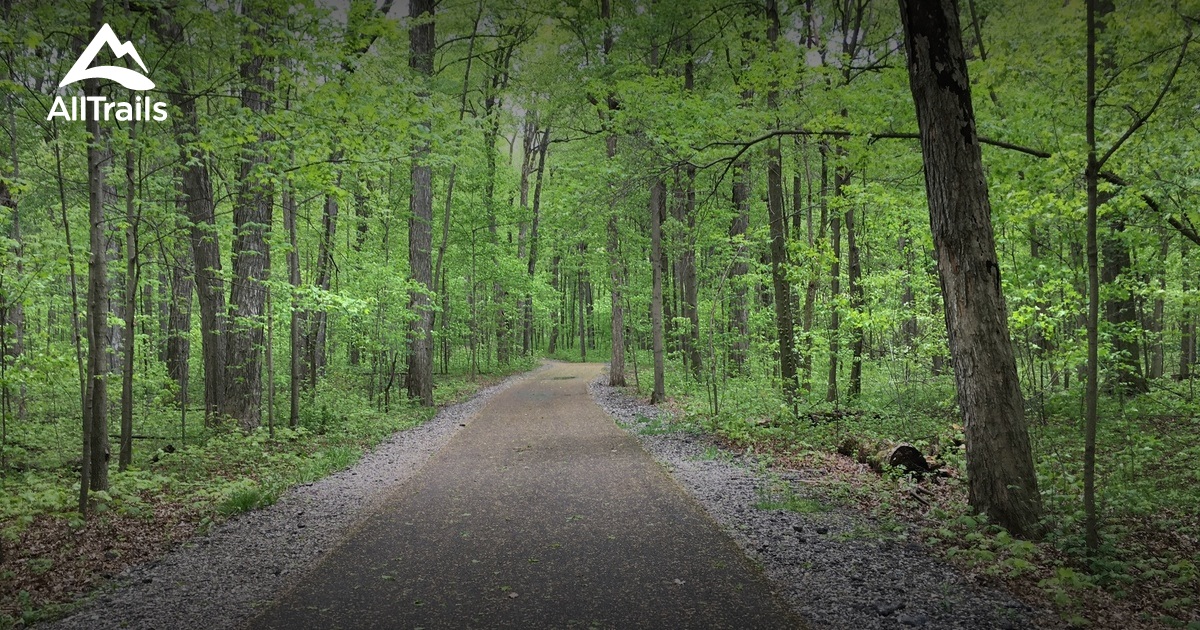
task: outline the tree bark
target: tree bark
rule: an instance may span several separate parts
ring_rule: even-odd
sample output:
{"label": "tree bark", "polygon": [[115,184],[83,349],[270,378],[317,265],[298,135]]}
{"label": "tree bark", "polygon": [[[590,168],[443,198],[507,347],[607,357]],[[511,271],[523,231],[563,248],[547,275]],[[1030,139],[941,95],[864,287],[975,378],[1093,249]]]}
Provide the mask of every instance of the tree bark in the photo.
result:
{"label": "tree bark", "polygon": [[1087,193],[1086,232],[1086,253],[1088,280],[1088,305],[1086,329],[1087,343],[1086,380],[1085,395],[1083,497],[1085,516],[1085,543],[1090,554],[1099,549],[1099,535],[1095,501],[1095,464],[1099,385],[1099,343],[1098,332],[1100,315],[1098,221],[1098,209],[1101,202],[1098,186],[1100,165],[1098,160],[1095,129],[1096,91],[1096,0],[1086,0],[1087,23],[1086,44],[1086,134],[1088,150],[1085,178]]}
{"label": "tree bark", "polygon": [[[4,291],[0,291],[0,325],[12,327],[12,341],[0,345],[0,361],[14,366],[25,352],[24,342],[26,329],[23,301]],[[21,216],[19,203],[11,194],[4,182],[0,180],[0,207],[10,207],[12,218],[9,235],[12,245],[12,255],[15,260],[13,267],[19,282],[24,273],[24,244],[21,225]],[[21,178],[15,110],[15,95],[9,91],[6,97],[9,137],[9,152],[12,168],[11,177],[15,182]],[[16,391],[17,405],[16,419],[20,422],[25,422],[27,414],[27,393],[23,378]],[[10,80],[15,81],[15,69],[9,56]],[[10,385],[6,380],[3,386],[10,392]],[[5,18],[11,7],[6,3]],[[0,414],[5,413],[8,409],[0,409]]]}
{"label": "tree bark", "polygon": [[[525,261],[528,268],[528,259],[530,219],[530,182],[534,167],[534,156],[538,134],[536,119],[536,112],[526,112],[522,127],[522,161],[520,170],[519,191],[521,214],[518,223],[518,246],[517,259]],[[528,356],[531,349],[531,333],[532,323],[526,320],[531,294],[527,290],[517,299],[517,313],[520,320],[521,342],[521,356]]]}
{"label": "tree bark", "polygon": [[[208,424],[224,406],[227,341],[226,302],[218,231],[215,222],[214,196],[208,166],[208,154],[197,140],[200,132],[196,106],[196,98],[173,56],[167,56],[166,71],[178,79],[178,89],[167,92],[171,105],[179,110],[178,116],[172,116],[174,135],[179,146],[182,169],[180,184],[181,201],[189,224],[189,237],[195,265],[195,285],[200,313],[201,337],[205,395],[205,419]],[[173,20],[170,11],[164,9],[155,14],[154,27],[161,40],[168,42],[180,42],[183,36],[182,27]]]}
{"label": "tree bark", "polygon": [[190,358],[190,335],[192,323],[192,308],[194,288],[192,261],[185,255],[173,261],[170,279],[170,297],[168,308],[168,327],[165,356],[168,374],[177,384],[180,390],[179,401],[181,405],[185,404]]}
{"label": "tree bark", "polygon": [[[780,372],[785,402],[795,413],[797,394],[796,361],[794,342],[795,334],[789,281],[786,274],[789,262],[785,232],[786,226],[783,203],[782,164],[781,151],[778,140],[767,149],[768,210],[771,266],[779,354]],[[768,29],[767,37],[772,49],[777,46],[781,26],[776,0],[767,0]],[[778,90],[773,86],[767,96],[768,108],[775,111],[778,107]]]}
{"label": "tree bark", "polygon": [[[410,325],[409,336],[408,395],[425,406],[433,406],[433,353],[431,296],[434,291],[431,262],[433,197],[432,186],[432,167],[428,162],[430,144],[426,139],[417,147],[410,173],[412,188],[410,200],[409,245],[410,279],[419,287],[410,293],[409,308],[417,315]],[[410,29],[410,67],[425,78],[432,77],[435,47],[434,0],[412,0],[409,14],[419,22]],[[422,124],[428,131],[432,123],[424,120]]]}
{"label": "tree bark", "polygon": [[[232,251],[233,271],[230,296],[230,323],[228,333],[225,414],[236,420],[244,431],[250,431],[260,426],[262,411],[262,368],[266,287],[270,266],[268,239],[273,214],[273,187],[270,176],[264,172],[269,162],[263,146],[275,140],[274,133],[264,128],[258,132],[257,143],[243,148],[238,187],[233,208],[234,238]],[[266,56],[255,52],[239,69],[245,84],[241,94],[241,105],[257,119],[269,114],[273,106],[274,78]],[[256,46],[249,41],[266,36],[266,24],[275,18],[272,3],[250,0],[243,7],[245,14],[256,25],[248,35],[247,50]]]}
{"label": "tree bark", "polygon": [[[108,239],[105,232],[105,206],[107,199],[105,176],[106,165],[111,159],[111,152],[104,149],[105,139],[97,119],[89,118],[86,123],[89,139],[87,151],[89,190],[89,276],[87,300],[87,327],[88,347],[87,382],[84,437],[85,441],[83,473],[87,490],[81,490],[81,495],[86,496],[89,490],[104,491],[108,489],[108,409],[107,390],[109,357],[108,318],[109,314],[108,259]],[[103,0],[94,0],[91,12],[92,30],[99,30],[103,19]],[[85,95],[100,96],[99,79],[87,79],[84,83]]]}
{"label": "tree bark", "polygon": [[136,167],[134,145],[136,138],[136,125],[130,121],[129,128],[130,148],[126,149],[125,164],[126,186],[126,240],[125,251],[126,273],[125,277],[124,342],[122,362],[122,376],[120,442],[118,461],[118,470],[124,472],[132,461],[133,409],[133,386],[136,330],[135,319],[139,273],[137,232],[139,220],[136,204]]}
{"label": "tree bark", "polygon": [[[527,273],[531,286],[534,282],[539,253],[540,237],[541,194],[543,189],[545,167],[550,138],[550,128],[546,127],[538,141],[537,153],[538,153],[532,208],[532,214],[527,265]],[[525,299],[524,328],[524,348],[527,355],[531,352],[534,344],[534,317],[532,292],[527,292]]]}
{"label": "tree bark", "polygon": [[663,278],[661,225],[662,211],[666,193],[665,186],[661,180],[657,180],[652,184],[649,209],[651,228],[651,247],[650,260],[652,275],[651,316],[653,365],[653,387],[650,400],[650,404],[657,404],[665,399],[664,368],[663,291],[662,282]]}
{"label": "tree bark", "polygon": [[959,403],[965,422],[969,495],[970,505],[1017,536],[1037,536],[1042,509],[1024,415],[1023,401],[1009,334],[992,226],[990,206],[975,123],[958,15],[955,0],[899,0],[907,54],[907,62],[925,166],[926,187]]}

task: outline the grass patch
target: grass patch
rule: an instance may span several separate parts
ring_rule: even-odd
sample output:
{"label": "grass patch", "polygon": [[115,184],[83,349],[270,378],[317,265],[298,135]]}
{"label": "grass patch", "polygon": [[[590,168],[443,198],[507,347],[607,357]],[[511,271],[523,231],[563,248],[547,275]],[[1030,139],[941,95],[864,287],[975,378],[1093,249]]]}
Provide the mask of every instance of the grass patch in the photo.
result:
{"label": "grass patch", "polygon": [[757,509],[767,511],[782,510],[802,514],[827,512],[830,508],[818,500],[793,495],[789,496],[762,498],[754,504]]}

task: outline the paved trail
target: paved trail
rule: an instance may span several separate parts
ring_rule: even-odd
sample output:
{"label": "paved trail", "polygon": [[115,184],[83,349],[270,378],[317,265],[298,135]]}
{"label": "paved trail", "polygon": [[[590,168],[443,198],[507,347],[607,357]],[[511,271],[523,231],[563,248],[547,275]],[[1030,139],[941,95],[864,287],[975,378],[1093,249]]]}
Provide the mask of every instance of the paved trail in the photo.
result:
{"label": "paved trail", "polygon": [[595,364],[555,364],[497,396],[376,513],[370,516],[289,592],[247,623],[248,628],[746,628],[797,628],[802,626],[773,594],[761,571],[754,567],[693,500],[588,396],[586,386],[603,368]]}

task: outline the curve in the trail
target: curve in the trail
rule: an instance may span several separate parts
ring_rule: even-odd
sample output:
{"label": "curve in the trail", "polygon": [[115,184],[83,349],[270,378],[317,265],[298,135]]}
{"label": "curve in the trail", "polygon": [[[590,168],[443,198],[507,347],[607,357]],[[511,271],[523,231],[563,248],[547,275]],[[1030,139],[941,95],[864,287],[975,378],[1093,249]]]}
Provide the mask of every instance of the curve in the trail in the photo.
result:
{"label": "curve in the trail", "polygon": [[379,511],[369,516],[288,593],[249,621],[249,628],[797,628],[800,624],[773,593],[765,577],[666,472],[588,396],[587,383],[600,373],[602,365],[556,363],[496,396]]}

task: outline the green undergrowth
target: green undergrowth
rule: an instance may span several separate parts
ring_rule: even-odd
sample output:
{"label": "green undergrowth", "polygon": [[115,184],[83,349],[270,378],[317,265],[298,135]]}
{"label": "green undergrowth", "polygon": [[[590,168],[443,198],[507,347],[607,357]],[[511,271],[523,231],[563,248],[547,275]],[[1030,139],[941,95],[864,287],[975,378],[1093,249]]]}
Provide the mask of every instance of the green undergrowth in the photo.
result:
{"label": "green undergrowth", "polygon": [[[290,487],[314,481],[355,464],[365,452],[398,431],[414,427],[430,419],[437,411],[408,403],[392,404],[388,411],[356,389],[330,377],[314,393],[303,398],[298,427],[286,427],[286,414],[279,414],[273,437],[267,425],[246,434],[230,423],[209,427],[189,427],[186,442],[169,434],[179,431],[177,416],[142,418],[136,432],[162,436],[150,449],[145,441],[136,442],[133,464],[123,473],[111,468],[109,490],[91,492],[93,519],[132,517],[152,522],[157,512],[165,511],[177,518],[182,514],[202,530],[233,515],[271,505]],[[85,523],[77,509],[78,489],[77,469],[72,469],[72,454],[60,450],[76,448],[73,441],[36,440],[70,428],[64,426],[22,435],[26,456],[21,470],[4,475],[0,503],[0,542],[9,550],[16,549],[31,527],[51,528],[56,521],[81,532]],[[48,617],[60,602],[34,598],[21,589],[0,597],[0,628],[10,627],[19,620]],[[492,374],[472,380],[459,376],[438,378],[434,401],[441,405],[461,400],[505,374]],[[49,560],[21,557],[27,574]],[[21,578],[14,569],[0,573],[0,586]],[[531,361],[514,364],[507,374],[530,368]]]}
{"label": "green undergrowth", "polygon": [[[765,379],[733,378],[721,380],[716,394],[675,365],[667,373],[667,388],[675,417],[644,423],[642,432],[664,432],[686,427],[712,434],[728,448],[758,453],[779,466],[827,466],[820,490],[826,501],[865,509],[873,522],[898,531],[897,516],[916,525],[920,538],[936,552],[964,568],[1051,606],[1069,625],[1106,628],[1120,618],[1137,626],[1200,629],[1196,612],[1200,607],[1200,401],[1188,396],[1173,383],[1159,383],[1152,393],[1123,401],[1109,396],[1100,402],[1097,491],[1103,546],[1089,557],[1084,544],[1081,401],[1080,387],[1030,397],[1027,415],[1045,513],[1043,539],[1033,542],[1017,538],[968,509],[962,422],[953,404],[955,387],[949,376],[901,385],[879,378],[889,385],[872,390],[867,385],[879,374],[864,373],[865,392],[857,400],[839,405],[824,402],[824,388],[801,401],[795,413],[783,403],[775,384]],[[833,455],[843,440],[849,438],[910,443],[936,460],[948,477],[919,482],[895,473],[875,475]],[[823,505],[782,489],[760,496],[760,508],[811,512]]]}

